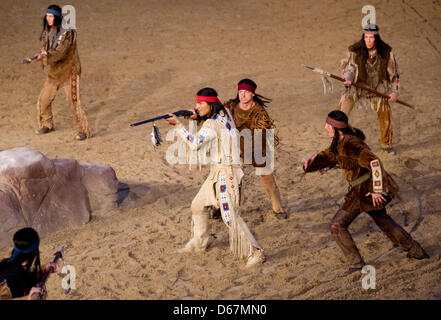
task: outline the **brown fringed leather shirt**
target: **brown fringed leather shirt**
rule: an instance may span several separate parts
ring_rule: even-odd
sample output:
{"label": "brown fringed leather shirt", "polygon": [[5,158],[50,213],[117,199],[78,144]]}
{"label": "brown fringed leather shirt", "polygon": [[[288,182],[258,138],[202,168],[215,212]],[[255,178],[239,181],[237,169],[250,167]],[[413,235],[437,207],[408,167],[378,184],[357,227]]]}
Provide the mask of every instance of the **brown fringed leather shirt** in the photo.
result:
{"label": "brown fringed leather shirt", "polygon": [[318,153],[305,172],[311,172],[326,168],[330,168],[337,167],[343,169],[346,180],[349,182],[353,181],[367,173],[369,175],[369,179],[351,189],[345,197],[345,201],[342,207],[343,210],[348,211],[355,206],[359,206],[361,210],[365,212],[380,209],[383,207],[374,207],[372,203],[372,198],[364,196],[370,192],[388,194],[392,196],[398,196],[398,187],[390,175],[385,171],[381,162],[377,156],[371,151],[367,144],[357,137],[350,135],[345,135],[338,143],[337,154],[332,153],[330,147],[325,150]]}
{"label": "brown fringed leather shirt", "polygon": [[[274,121],[270,117],[267,111],[261,104],[255,103],[251,109],[247,110],[242,110],[239,105],[230,100],[230,101],[224,104],[231,112],[233,116],[236,126],[239,132],[244,129],[248,129],[251,131],[252,139],[252,151],[253,157],[252,161],[254,167],[264,167],[266,163],[262,164],[256,164],[254,157],[254,129],[262,129],[262,156],[266,156],[266,134],[265,129],[275,129]],[[244,149],[244,145],[242,139],[241,140],[240,146],[241,150],[241,154],[243,155]],[[275,147],[278,143],[278,137],[274,133],[274,139]]]}
{"label": "brown fringed leather shirt", "polygon": [[51,29],[49,32],[45,31],[42,36],[42,42],[43,49],[47,51],[48,55],[43,60],[43,65],[49,65],[49,70],[48,77],[51,79],[62,82],[68,78],[72,72],[72,68],[75,68],[74,73],[80,75],[81,73],[81,66],[77,48],[76,35],[77,35],[76,30],[71,29],[66,30],[61,27],[58,33],[56,28]]}

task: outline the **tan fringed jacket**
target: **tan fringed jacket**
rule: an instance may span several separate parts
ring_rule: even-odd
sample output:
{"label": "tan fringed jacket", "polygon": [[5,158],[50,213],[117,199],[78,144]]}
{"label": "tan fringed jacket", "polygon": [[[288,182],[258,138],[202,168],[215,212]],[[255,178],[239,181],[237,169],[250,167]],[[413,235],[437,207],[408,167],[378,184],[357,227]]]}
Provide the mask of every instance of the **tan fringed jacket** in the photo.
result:
{"label": "tan fringed jacket", "polygon": [[77,36],[76,30],[71,29],[67,30],[61,27],[58,33],[57,28],[53,28],[49,31],[44,31],[42,35],[42,49],[46,50],[48,54],[43,60],[43,66],[49,65],[49,69],[48,76],[49,78],[58,82],[63,82],[68,79],[72,72],[72,68],[74,68],[74,73],[80,76],[81,70],[81,66],[77,48],[77,44],[76,40]]}

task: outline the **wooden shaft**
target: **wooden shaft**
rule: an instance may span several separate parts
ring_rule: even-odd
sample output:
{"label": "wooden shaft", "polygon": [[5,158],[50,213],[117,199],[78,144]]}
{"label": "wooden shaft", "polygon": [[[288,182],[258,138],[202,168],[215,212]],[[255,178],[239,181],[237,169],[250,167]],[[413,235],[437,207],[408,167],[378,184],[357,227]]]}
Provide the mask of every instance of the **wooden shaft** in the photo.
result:
{"label": "wooden shaft", "polygon": [[[366,86],[356,83],[352,83],[350,84],[358,88],[365,90],[369,92],[387,99],[389,99],[389,96],[385,94],[379,92]],[[415,110],[415,107],[403,101],[397,99],[396,102],[411,108]],[[330,77],[334,79],[338,80],[342,82],[345,82],[346,80],[342,78],[332,74],[329,74]]]}

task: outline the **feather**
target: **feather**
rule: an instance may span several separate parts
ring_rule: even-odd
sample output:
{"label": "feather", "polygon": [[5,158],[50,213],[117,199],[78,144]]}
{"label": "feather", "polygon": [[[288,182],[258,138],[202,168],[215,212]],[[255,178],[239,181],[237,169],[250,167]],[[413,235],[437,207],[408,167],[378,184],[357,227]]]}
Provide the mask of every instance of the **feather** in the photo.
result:
{"label": "feather", "polygon": [[154,147],[161,145],[162,141],[160,132],[158,128],[157,128],[155,124],[153,124],[151,135],[151,140]]}
{"label": "feather", "polygon": [[331,80],[327,77],[326,76],[322,76],[321,78],[323,83],[324,93],[325,94],[332,92],[333,92],[333,84]]}

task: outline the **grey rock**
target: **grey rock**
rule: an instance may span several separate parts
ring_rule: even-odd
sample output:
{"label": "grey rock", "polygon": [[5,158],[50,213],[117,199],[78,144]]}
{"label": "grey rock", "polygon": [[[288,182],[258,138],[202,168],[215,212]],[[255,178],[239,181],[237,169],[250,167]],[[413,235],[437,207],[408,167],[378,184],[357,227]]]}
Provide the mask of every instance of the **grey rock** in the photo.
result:
{"label": "grey rock", "polygon": [[48,159],[41,152],[26,148],[14,148],[14,149],[0,151],[0,247],[11,244],[13,234],[19,229],[25,227],[31,227],[37,230],[41,236],[56,231],[81,225],[89,221],[92,213],[102,214],[117,207],[117,195],[118,181],[114,171],[110,166],[79,163],[74,159]]}

